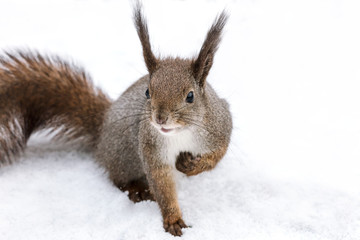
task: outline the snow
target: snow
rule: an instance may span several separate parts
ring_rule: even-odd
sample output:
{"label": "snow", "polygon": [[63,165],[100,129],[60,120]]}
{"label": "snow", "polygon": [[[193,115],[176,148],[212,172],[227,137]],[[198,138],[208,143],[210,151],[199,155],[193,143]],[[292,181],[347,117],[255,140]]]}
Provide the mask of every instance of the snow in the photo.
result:
{"label": "snow", "polygon": [[[217,13],[226,8],[231,17],[208,80],[221,96],[225,97],[231,104],[235,127],[229,152],[214,171],[179,180],[178,195],[185,222],[193,227],[184,230],[183,239],[360,239],[360,43],[360,2],[348,0],[305,0],[301,1],[277,0],[239,0],[227,1],[213,0],[181,1],[149,0],[144,2],[152,44],[158,55],[193,56],[199,49],[209,26]],[[32,138],[26,151],[16,164],[0,168],[0,239],[173,239],[171,235],[163,231],[160,213],[156,202],[133,203],[108,180],[105,172],[94,163],[91,156],[74,148],[51,141],[42,133]],[[114,99],[134,81],[146,73],[140,46],[131,20],[131,3],[127,1],[103,0],[32,0],[2,0],[0,11],[0,49],[24,48],[37,49],[44,53],[55,53],[83,65],[97,83]]]}

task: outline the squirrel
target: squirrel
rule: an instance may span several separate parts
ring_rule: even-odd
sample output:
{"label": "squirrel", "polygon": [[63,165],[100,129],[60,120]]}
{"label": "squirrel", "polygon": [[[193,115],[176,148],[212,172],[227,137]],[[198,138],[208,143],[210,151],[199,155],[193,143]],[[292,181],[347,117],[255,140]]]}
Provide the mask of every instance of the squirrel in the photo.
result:
{"label": "squirrel", "polygon": [[46,56],[34,51],[22,51],[6,52],[0,59],[0,164],[11,163],[23,150],[32,133],[45,128],[58,129],[55,138],[77,139],[94,153],[96,161],[107,170],[109,177],[118,188],[128,192],[129,199],[135,202],[152,199],[158,203],[163,219],[164,230],[175,236],[182,236],[182,228],[188,227],[183,220],[178,202],[173,171],[179,171],[189,176],[213,169],[226,153],[230,140],[232,129],[232,119],[227,101],[219,97],[206,79],[213,64],[214,56],[221,40],[222,32],[228,17],[224,11],[216,18],[209,30],[197,57],[189,59],[168,57],[162,59],[155,57],[151,49],[147,23],[142,10],[142,6],[138,3],[134,7],[133,19],[142,47],[144,59],[148,73],[129,87],[117,100],[113,101],[99,89],[93,86],[91,78],[82,68],[67,62],[56,56]]}

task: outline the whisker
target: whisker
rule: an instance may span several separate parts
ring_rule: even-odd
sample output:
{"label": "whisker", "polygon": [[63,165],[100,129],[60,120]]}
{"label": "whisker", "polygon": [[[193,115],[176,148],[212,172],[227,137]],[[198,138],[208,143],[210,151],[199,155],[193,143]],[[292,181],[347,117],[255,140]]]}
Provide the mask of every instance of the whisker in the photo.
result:
{"label": "whisker", "polygon": [[147,118],[142,118],[144,119],[140,119],[140,120],[133,123],[128,126],[127,127],[126,129],[122,130],[122,133],[126,132],[128,130],[132,127],[137,124],[139,124],[144,121],[149,119]]}
{"label": "whisker", "polygon": [[116,123],[125,119],[133,117],[138,117],[142,116],[148,118],[151,116],[149,114],[139,113],[140,114],[136,114],[128,115],[126,116],[121,118],[115,119],[116,120],[112,122],[115,123]]}
{"label": "whisker", "polygon": [[191,124],[192,124],[207,132],[211,135],[215,134],[211,132],[207,129],[206,128],[206,127],[199,122],[195,120],[190,118],[185,117],[181,119],[184,120],[186,123]]}
{"label": "whisker", "polygon": [[202,118],[204,116],[201,114],[194,113],[192,112],[191,114],[187,113],[176,113],[179,117],[183,116],[188,117],[193,117],[194,116]]}
{"label": "whisker", "polygon": [[116,110],[134,110],[146,112],[152,112],[149,110],[137,108],[125,107],[117,107],[113,109]]}
{"label": "whisker", "polygon": [[176,113],[181,110],[189,106],[187,105],[184,106],[179,108],[175,110],[174,109],[174,113]]}
{"label": "whisker", "polygon": [[140,104],[140,106],[145,108],[147,99],[143,100],[144,101],[137,99],[132,99],[133,101],[139,104]]}

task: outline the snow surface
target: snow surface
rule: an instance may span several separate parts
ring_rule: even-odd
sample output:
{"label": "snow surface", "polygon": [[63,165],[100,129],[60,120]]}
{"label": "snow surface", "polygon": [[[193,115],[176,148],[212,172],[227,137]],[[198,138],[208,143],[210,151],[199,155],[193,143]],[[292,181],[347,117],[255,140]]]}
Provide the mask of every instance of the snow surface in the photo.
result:
{"label": "snow surface", "polygon": [[[158,55],[193,56],[199,49],[208,28],[217,13],[226,8],[232,14],[208,80],[218,92],[231,103],[235,128],[229,152],[214,171],[183,179],[178,184],[179,200],[186,223],[192,227],[184,230],[183,239],[360,239],[360,2],[345,0],[239,0],[235,1],[205,0],[149,0],[144,3],[149,25],[152,44]],[[143,202],[134,204],[107,179],[106,173],[94,163],[92,157],[71,147],[50,141],[41,133],[32,138],[24,155],[17,163],[0,169],[0,240],[37,239],[173,239],[171,235],[163,231],[160,212],[155,202]],[[142,59],[140,46],[131,19],[131,3],[127,1],[101,0],[0,0],[0,49],[24,47],[39,50],[44,53],[55,53],[79,63],[91,73],[95,82],[114,98],[135,80],[147,72]]]}

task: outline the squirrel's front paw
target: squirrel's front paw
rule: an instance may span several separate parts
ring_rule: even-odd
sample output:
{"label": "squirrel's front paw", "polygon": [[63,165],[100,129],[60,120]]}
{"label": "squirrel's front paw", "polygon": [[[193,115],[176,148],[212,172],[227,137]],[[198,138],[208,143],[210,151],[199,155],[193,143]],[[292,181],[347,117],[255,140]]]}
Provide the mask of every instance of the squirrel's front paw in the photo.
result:
{"label": "squirrel's front paw", "polygon": [[195,157],[189,152],[179,152],[181,153],[177,156],[176,163],[176,167],[179,171],[184,173],[189,176],[198,174],[199,173],[198,169],[197,169],[202,156],[198,155]]}
{"label": "squirrel's front paw", "polygon": [[170,233],[171,234],[175,236],[181,236],[182,234],[182,228],[187,228],[187,226],[181,218],[180,218],[175,221],[164,220],[163,226],[164,226],[165,231]]}

